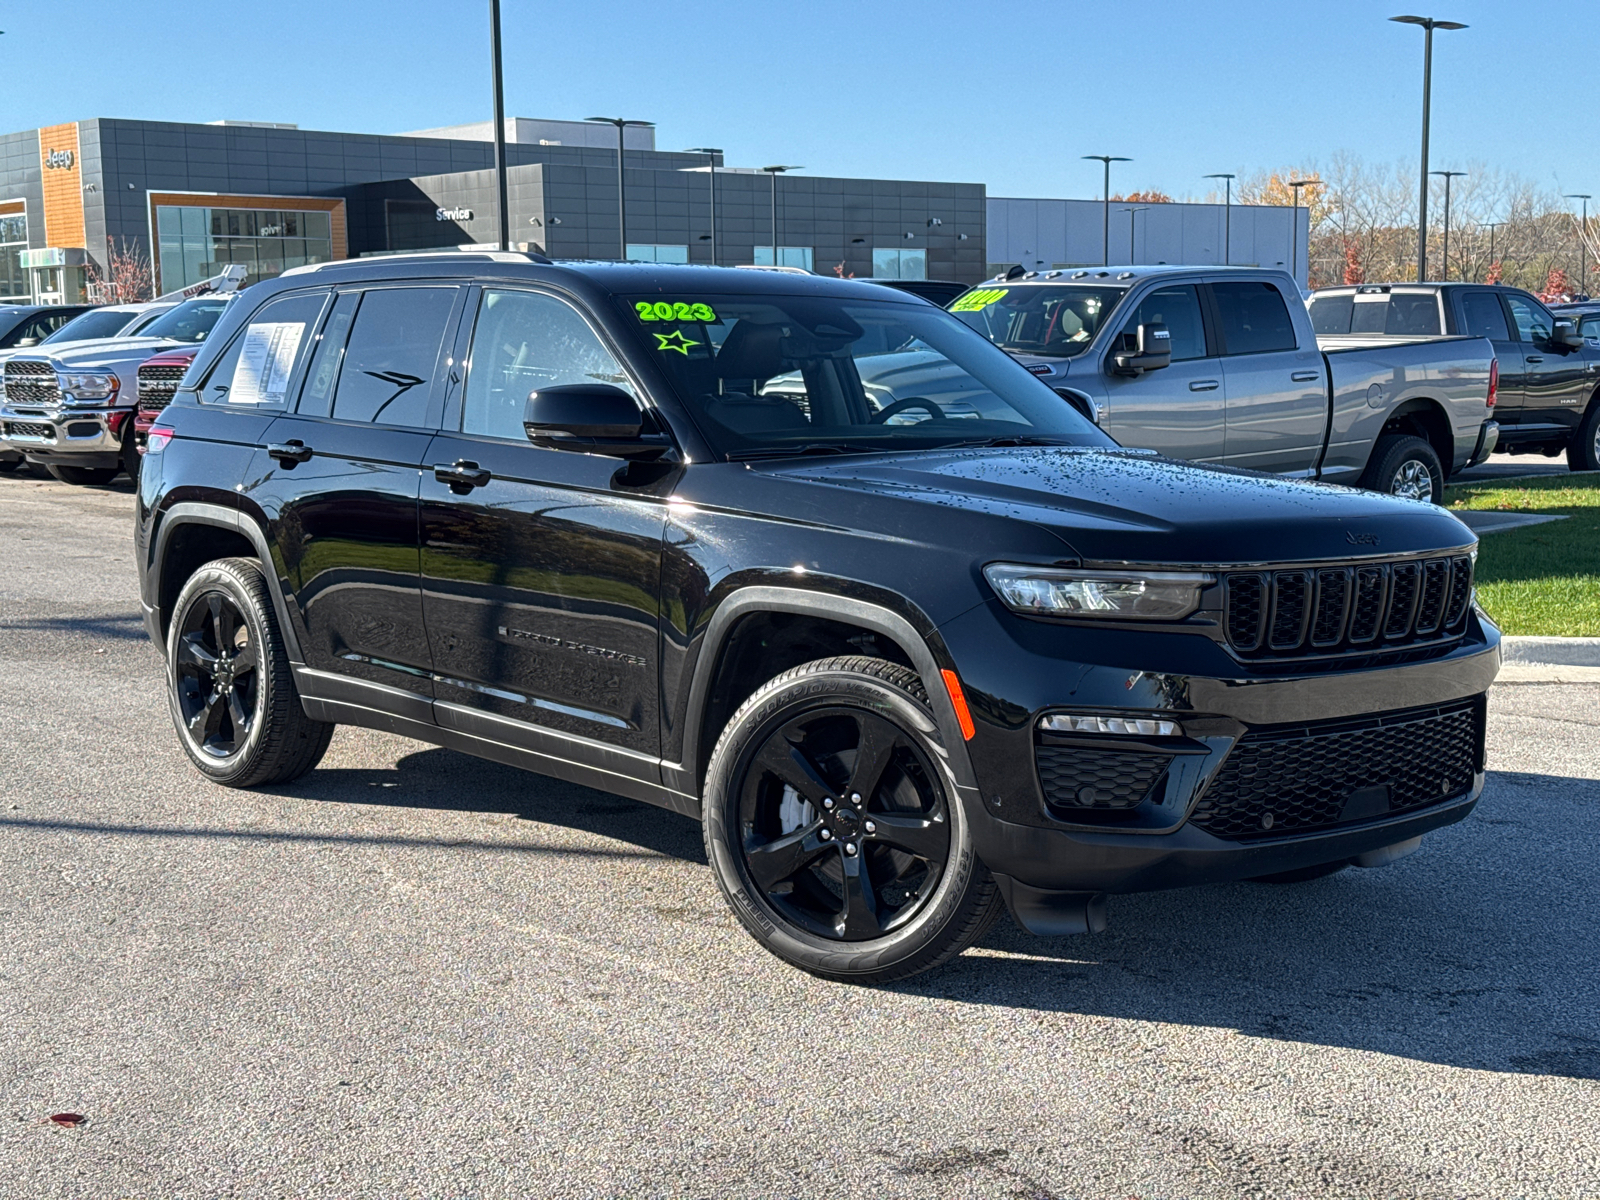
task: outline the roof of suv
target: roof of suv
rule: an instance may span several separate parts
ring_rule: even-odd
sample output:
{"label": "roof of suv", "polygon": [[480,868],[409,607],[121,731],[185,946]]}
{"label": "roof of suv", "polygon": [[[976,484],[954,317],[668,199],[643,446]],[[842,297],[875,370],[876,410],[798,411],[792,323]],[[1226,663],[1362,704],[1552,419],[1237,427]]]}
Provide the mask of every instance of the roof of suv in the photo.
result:
{"label": "roof of suv", "polygon": [[1030,284],[1053,284],[1070,283],[1114,285],[1130,285],[1142,279],[1171,275],[1215,274],[1258,275],[1264,273],[1287,275],[1286,270],[1276,267],[1251,267],[1214,265],[1155,264],[1145,265],[1055,268],[1045,271],[1030,271],[1014,277],[1003,274],[992,277],[975,286],[990,284],[1003,284],[1009,287]]}

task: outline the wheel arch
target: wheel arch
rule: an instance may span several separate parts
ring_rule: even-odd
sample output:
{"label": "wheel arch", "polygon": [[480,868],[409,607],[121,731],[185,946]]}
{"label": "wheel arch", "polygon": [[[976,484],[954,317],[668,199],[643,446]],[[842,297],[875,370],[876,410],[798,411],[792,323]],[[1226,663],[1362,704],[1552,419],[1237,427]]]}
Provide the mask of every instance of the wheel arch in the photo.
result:
{"label": "wheel arch", "polygon": [[[684,740],[681,761],[676,767],[682,788],[700,794],[709,757],[727,717],[761,684],[797,663],[780,662],[747,687],[751,677],[738,677],[740,638],[775,618],[786,616],[812,622],[818,627],[853,630],[888,643],[877,647],[882,657],[901,662],[918,673],[928,694],[957,784],[964,787],[976,786],[960,723],[941,674],[940,656],[906,615],[874,601],[796,588],[752,584],[731,594],[717,606],[702,636],[684,718]],[[733,672],[735,677],[735,691],[718,695],[715,688]],[[844,653],[863,653],[857,645]]]}
{"label": "wheel arch", "polygon": [[304,662],[264,531],[239,511],[219,504],[199,501],[185,501],[172,505],[162,516],[150,562],[153,584],[149,593],[154,609],[155,624],[164,642],[170,624],[173,605],[189,577],[205,563],[228,557],[253,557],[260,562],[290,662],[297,664]]}
{"label": "wheel arch", "polygon": [[1415,397],[1400,404],[1387,417],[1378,435],[1373,441],[1364,470],[1372,468],[1372,460],[1379,438],[1388,434],[1410,434],[1428,442],[1438,456],[1447,480],[1452,473],[1455,456],[1454,430],[1447,412],[1441,402],[1431,397]]}

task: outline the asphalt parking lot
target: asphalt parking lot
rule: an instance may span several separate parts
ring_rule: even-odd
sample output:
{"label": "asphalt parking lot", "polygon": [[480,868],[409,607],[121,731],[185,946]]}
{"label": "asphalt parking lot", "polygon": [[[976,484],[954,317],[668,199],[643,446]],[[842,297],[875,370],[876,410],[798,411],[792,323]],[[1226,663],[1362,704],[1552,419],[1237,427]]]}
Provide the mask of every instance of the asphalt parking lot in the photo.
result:
{"label": "asphalt parking lot", "polygon": [[[169,1198],[176,1197],[1099,1197],[1600,1197],[1600,883],[1600,686],[1506,685],[1492,693],[1490,784],[1476,813],[1397,865],[1285,888],[1243,884],[1114,899],[1106,934],[1046,942],[1002,927],[946,970],[878,991],[821,983],[764,955],[723,909],[692,822],[649,807],[370,731],[341,730],[320,769],[290,787],[240,794],[204,784],[181,755],[167,720],[157,659],[141,628],[131,558],[132,493],[0,475],[0,1197]],[[72,1129],[47,1119],[65,1110],[88,1118]]]}

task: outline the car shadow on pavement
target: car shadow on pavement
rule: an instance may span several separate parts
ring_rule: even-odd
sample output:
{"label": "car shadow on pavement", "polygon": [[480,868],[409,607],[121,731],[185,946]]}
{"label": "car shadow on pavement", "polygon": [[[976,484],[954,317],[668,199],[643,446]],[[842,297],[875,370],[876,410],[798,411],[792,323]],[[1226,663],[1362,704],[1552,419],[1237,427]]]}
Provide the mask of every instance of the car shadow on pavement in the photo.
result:
{"label": "car shadow on pavement", "polygon": [[292,784],[258,790],[328,803],[366,804],[460,812],[507,814],[526,820],[570,828],[629,843],[662,855],[704,865],[706,860],[698,822],[652,805],[441,748],[430,748],[406,755],[393,768],[369,769],[341,767],[320,768]]}
{"label": "car shadow on pavement", "polygon": [[1600,849],[1600,784],[1587,780],[1491,771],[1485,801],[1465,823],[1431,834],[1418,854],[1384,869],[1347,871],[1298,886],[1242,883],[1110,897],[1108,931],[1078,938],[1034,939],[1005,920],[977,946],[944,969],[897,986],[897,990],[974,1004],[1237,1030],[1246,1035],[1369,1051],[1466,1068],[1600,1080],[1600,943],[1594,935],[1600,913],[1600,886],[1592,866]]}
{"label": "car shadow on pavement", "polygon": [[43,632],[81,635],[91,639],[108,639],[120,641],[149,641],[142,616],[136,613],[93,616],[12,619],[0,621],[0,632]]}

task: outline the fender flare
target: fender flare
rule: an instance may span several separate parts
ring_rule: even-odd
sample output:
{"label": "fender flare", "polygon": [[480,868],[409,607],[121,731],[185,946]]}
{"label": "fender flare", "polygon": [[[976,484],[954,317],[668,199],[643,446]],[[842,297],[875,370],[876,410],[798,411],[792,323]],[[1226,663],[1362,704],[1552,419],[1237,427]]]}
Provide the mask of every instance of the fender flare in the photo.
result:
{"label": "fender flare", "polygon": [[182,501],[165,510],[158,529],[150,565],[153,584],[151,595],[157,599],[161,595],[162,573],[171,536],[176,529],[188,525],[207,525],[239,533],[253,545],[261,562],[288,658],[293,665],[304,665],[305,661],[274,564],[265,532],[254,522],[235,509],[219,504],[201,501]]}
{"label": "fender flare", "polygon": [[750,585],[730,594],[715,610],[701,640],[684,719],[683,751],[680,764],[664,764],[665,772],[677,772],[680,789],[698,795],[703,761],[714,747],[700,746],[701,727],[713,674],[729,635],[740,618],[753,613],[785,612],[851,623],[887,637],[904,651],[923,680],[949,757],[949,766],[959,787],[976,790],[976,782],[964,737],[932,647],[907,617],[880,604],[837,594],[768,585]]}

